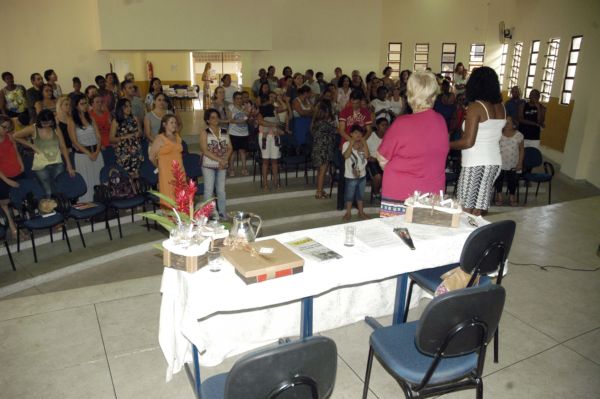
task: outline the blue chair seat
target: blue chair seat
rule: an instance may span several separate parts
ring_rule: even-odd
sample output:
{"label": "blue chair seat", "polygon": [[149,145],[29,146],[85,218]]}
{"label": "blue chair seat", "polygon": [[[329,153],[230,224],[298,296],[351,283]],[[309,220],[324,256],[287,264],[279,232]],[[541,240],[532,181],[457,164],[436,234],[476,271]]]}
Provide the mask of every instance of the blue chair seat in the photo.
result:
{"label": "blue chair seat", "polygon": [[148,192],[144,194],[147,200],[154,204],[157,204],[157,206],[160,202],[160,198],[157,196],[149,192]]}
{"label": "blue chair seat", "polygon": [[534,182],[548,182],[552,180],[552,175],[544,173],[528,173],[524,175],[525,180],[526,180]]}
{"label": "blue chair seat", "polygon": [[201,385],[201,399],[224,399],[225,386],[227,377],[229,373],[223,373],[211,377],[204,381]]}
{"label": "blue chair seat", "polygon": [[[442,282],[441,276],[446,273],[446,272],[459,266],[458,264],[452,264],[436,268],[426,269],[411,273],[409,275],[410,278],[421,287],[433,293]],[[491,284],[491,281],[489,277],[481,274],[478,285],[484,285]]]}
{"label": "blue chair seat", "polygon": [[110,202],[110,206],[114,208],[121,209],[128,209],[143,205],[145,201],[143,196],[139,195],[133,196],[135,197],[124,199],[115,199]]}
{"label": "blue chair seat", "polygon": [[45,217],[39,216],[29,220],[24,221],[23,225],[30,230],[34,230],[47,229],[64,222],[64,218],[61,214],[57,213],[51,216]]}
{"label": "blue chair seat", "polygon": [[77,219],[88,219],[100,214],[104,212],[106,208],[103,204],[99,203],[94,203],[97,206],[81,210],[73,208],[70,209],[69,213],[69,217]]}
{"label": "blue chair seat", "polygon": [[[415,339],[418,322],[415,321],[378,329],[373,332],[370,339],[370,343],[376,354],[389,369],[397,376],[412,384],[420,384],[433,361],[433,357],[425,355],[418,350],[415,343]],[[429,384],[434,385],[440,383],[459,379],[471,373],[477,366],[477,352],[466,355],[442,359],[430,380]]]}

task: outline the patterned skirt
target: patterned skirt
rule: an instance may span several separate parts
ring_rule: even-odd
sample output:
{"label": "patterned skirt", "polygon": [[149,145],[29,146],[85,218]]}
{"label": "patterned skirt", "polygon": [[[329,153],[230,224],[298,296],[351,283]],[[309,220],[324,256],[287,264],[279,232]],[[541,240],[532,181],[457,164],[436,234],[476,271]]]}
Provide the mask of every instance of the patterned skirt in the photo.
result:
{"label": "patterned skirt", "polygon": [[381,201],[380,210],[380,217],[391,217],[395,216],[404,215],[406,211],[406,208],[403,201],[396,200],[388,198],[382,197]]}
{"label": "patterned skirt", "polygon": [[457,187],[457,198],[461,203],[463,208],[486,210],[489,208],[490,200],[493,193],[493,185],[500,173],[500,165],[484,165],[486,166],[463,167],[460,174]]}

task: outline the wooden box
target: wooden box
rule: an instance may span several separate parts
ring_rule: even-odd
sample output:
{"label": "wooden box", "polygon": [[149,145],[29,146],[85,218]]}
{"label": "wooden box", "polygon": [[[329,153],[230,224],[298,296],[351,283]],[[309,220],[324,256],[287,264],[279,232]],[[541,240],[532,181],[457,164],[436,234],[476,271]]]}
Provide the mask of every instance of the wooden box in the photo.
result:
{"label": "wooden box", "polygon": [[414,223],[432,225],[447,227],[459,227],[461,211],[448,212],[437,209],[437,207],[417,207],[408,205],[406,208],[405,221],[408,223]]}
{"label": "wooden box", "polygon": [[262,247],[273,248],[272,254],[266,255],[253,256],[248,252],[243,250],[226,247],[222,249],[222,254],[234,267],[238,276],[248,284],[255,283],[299,273],[303,271],[304,259],[292,251],[275,239],[269,239],[248,244],[258,250]]}
{"label": "wooden box", "polygon": [[192,273],[197,271],[208,264],[208,258],[207,251],[210,244],[210,240],[206,240],[199,246],[193,246],[191,250],[183,250],[173,245],[170,240],[163,241],[163,266]]}

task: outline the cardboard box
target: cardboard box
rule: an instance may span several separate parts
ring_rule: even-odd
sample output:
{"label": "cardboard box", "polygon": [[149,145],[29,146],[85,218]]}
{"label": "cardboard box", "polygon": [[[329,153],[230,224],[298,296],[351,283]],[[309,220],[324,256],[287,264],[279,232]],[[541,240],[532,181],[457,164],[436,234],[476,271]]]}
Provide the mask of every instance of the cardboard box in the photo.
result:
{"label": "cardboard box", "polygon": [[163,266],[192,273],[197,271],[208,264],[208,258],[207,251],[210,244],[210,240],[206,240],[199,246],[194,246],[189,250],[179,248],[171,243],[171,240],[167,240],[163,242]]}
{"label": "cardboard box", "polygon": [[243,250],[226,247],[222,249],[222,254],[234,267],[238,276],[248,284],[255,283],[299,273],[303,272],[304,259],[275,239],[269,239],[251,243],[249,245],[257,250],[262,247],[273,248],[273,253],[269,255],[252,256],[249,252]]}
{"label": "cardboard box", "polygon": [[406,207],[405,221],[408,223],[414,223],[432,225],[447,227],[458,227],[460,222],[460,216],[461,212],[446,212],[430,207],[415,207],[410,205]]}

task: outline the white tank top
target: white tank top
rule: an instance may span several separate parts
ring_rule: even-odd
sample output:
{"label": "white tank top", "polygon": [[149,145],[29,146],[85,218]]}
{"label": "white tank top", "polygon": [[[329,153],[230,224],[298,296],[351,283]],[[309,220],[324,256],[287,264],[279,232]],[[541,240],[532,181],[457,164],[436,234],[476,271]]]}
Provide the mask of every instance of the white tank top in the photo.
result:
{"label": "white tank top", "polygon": [[[490,119],[488,111],[482,102],[477,100],[482,106],[486,112],[487,120],[479,123],[476,139],[472,148],[462,150],[462,167],[469,167],[491,165],[502,165],[499,141],[502,135],[502,130],[506,123],[506,111],[504,110],[504,119]],[[465,124],[463,121],[463,132],[465,128]]]}

